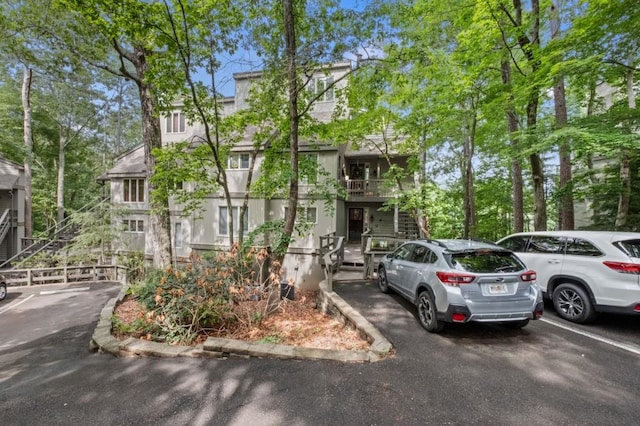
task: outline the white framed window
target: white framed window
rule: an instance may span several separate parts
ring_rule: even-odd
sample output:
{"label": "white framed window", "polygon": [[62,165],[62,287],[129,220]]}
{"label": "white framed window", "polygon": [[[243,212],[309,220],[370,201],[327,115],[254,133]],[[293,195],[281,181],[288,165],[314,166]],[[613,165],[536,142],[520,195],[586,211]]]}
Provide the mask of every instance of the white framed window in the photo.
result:
{"label": "white framed window", "polygon": [[[219,235],[229,235],[229,225],[230,221],[229,210],[227,206],[219,206]],[[240,207],[232,207],[233,222],[236,228],[236,235],[239,230],[239,217]],[[246,235],[248,232],[248,210],[249,209],[245,210],[243,228],[243,235]]]}
{"label": "white framed window", "polygon": [[[317,224],[317,207],[298,207],[296,217],[296,223],[308,223]],[[288,207],[285,207],[285,219],[288,212]]]}
{"label": "white framed window", "polygon": [[329,102],[334,100],[334,88],[333,86],[334,80],[332,76],[328,76],[324,77],[316,77],[312,79],[311,84],[311,89],[312,93],[317,95],[323,93],[318,99],[318,101],[322,101]]}
{"label": "white framed window", "polygon": [[301,154],[300,156],[299,163],[301,167],[299,168],[300,178],[300,184],[305,185],[315,185],[318,180],[318,153],[311,153],[309,154]]}
{"label": "white framed window", "polygon": [[124,202],[145,202],[145,179],[123,179],[123,198]]}
{"label": "white framed window", "polygon": [[186,125],[185,116],[183,112],[173,112],[166,117],[166,133],[182,133],[186,131]]}
{"label": "white framed window", "polygon": [[249,169],[249,163],[250,157],[248,153],[231,153],[228,158],[227,165],[227,169]]}
{"label": "white framed window", "polygon": [[144,220],[126,219],[124,220],[123,221],[123,231],[129,233],[144,233]]}
{"label": "white framed window", "polygon": [[174,247],[177,248],[182,248],[183,246],[182,223],[178,222],[174,224]]}

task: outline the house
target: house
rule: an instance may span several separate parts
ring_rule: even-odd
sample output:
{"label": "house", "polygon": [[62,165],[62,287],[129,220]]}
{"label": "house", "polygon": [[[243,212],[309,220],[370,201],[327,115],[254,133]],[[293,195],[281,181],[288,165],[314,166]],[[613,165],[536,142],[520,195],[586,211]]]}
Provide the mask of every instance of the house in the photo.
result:
{"label": "house", "polygon": [[24,167],[15,162],[0,158],[0,264],[18,253],[22,248],[22,240],[24,236],[25,210],[25,180]]}
{"label": "house", "polygon": [[[298,218],[311,224],[311,230],[303,236],[296,236],[289,248],[284,265],[286,278],[293,278],[301,288],[315,288],[324,275],[319,262],[320,237],[328,235],[343,236],[348,242],[360,245],[363,232],[391,235],[400,233],[417,235],[417,227],[408,216],[392,209],[388,211],[381,210],[384,202],[395,196],[396,191],[383,177],[390,166],[381,153],[360,144],[357,150],[353,144],[313,144],[303,140],[300,144],[300,155],[314,160],[324,171],[317,179],[333,179],[345,189],[346,196],[337,194],[330,200],[328,214],[325,201],[311,194],[316,182],[302,179],[300,183],[300,207]],[[173,254],[179,258],[185,258],[191,253],[229,247],[228,226],[231,214],[237,227],[239,210],[245,191],[249,166],[249,154],[252,148],[251,134],[247,134],[243,140],[235,144],[228,159],[227,172],[234,207],[230,213],[222,193],[213,193],[205,198],[203,211],[198,215],[184,216],[180,205],[170,202]],[[128,210],[123,223],[124,229],[120,251],[143,250],[148,257],[153,253],[147,224],[148,196],[143,147],[138,147],[118,157],[113,168],[102,177],[109,182],[112,201]],[[342,62],[312,76],[314,88],[335,84],[334,89],[326,91],[313,107],[312,116],[321,122],[331,120],[339,90],[347,84],[348,79],[344,77],[353,70],[351,62]],[[250,198],[244,232],[249,232],[265,222],[284,219],[288,198]],[[162,142],[164,146],[182,141],[195,141],[203,132],[203,125],[196,123],[190,126],[178,103],[175,110],[162,119]],[[223,114],[228,115],[247,107],[250,85],[262,76],[258,72],[234,73],[235,96],[223,99]],[[407,156],[394,156],[394,163],[406,168]],[[264,151],[258,155],[254,174],[260,174]],[[190,183],[184,182],[184,188],[188,190]]]}

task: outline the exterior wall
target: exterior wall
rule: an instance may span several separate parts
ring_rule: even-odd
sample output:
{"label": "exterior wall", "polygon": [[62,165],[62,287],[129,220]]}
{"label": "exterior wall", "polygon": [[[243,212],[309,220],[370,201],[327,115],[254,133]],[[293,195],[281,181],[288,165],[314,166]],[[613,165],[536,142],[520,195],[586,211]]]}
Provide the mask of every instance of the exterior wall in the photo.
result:
{"label": "exterior wall", "polygon": [[0,243],[0,258],[5,260],[13,256],[22,250],[22,240],[24,237],[25,207],[25,197],[24,190],[26,181],[24,174],[24,169],[22,165],[11,161],[0,158],[0,177],[2,177],[3,187],[0,191],[0,213],[9,208],[9,219],[10,227],[5,237]]}
{"label": "exterior wall", "polygon": [[[316,221],[304,236],[295,234],[284,262],[284,279],[293,279],[300,288],[315,288],[325,276],[318,259],[320,236],[331,234],[346,236],[349,230],[349,208],[359,206],[363,207],[365,224],[368,228],[370,216],[374,224],[378,221],[389,221],[393,227],[393,212],[378,213],[377,209],[383,201],[363,198],[357,202],[335,196],[330,202],[331,215],[325,212],[325,199],[315,199],[313,192],[319,185],[300,183],[300,208],[316,208]],[[227,207],[223,192],[219,191],[203,199],[201,211],[188,217],[181,216],[182,206],[170,201],[172,245],[174,256],[185,259],[193,251],[199,252],[226,248],[229,244],[229,237],[220,231],[220,206]],[[140,235],[133,233],[124,233],[121,245],[121,250],[143,250],[149,258],[153,253],[151,231],[148,221],[148,184],[145,183],[145,203],[123,203],[123,179],[140,176],[144,169],[134,166],[145,160],[140,149],[121,157],[116,165],[107,175],[111,181],[112,201],[129,210],[125,218],[133,220],[144,220],[144,233]],[[314,146],[301,139],[300,154],[317,153],[319,166],[332,181],[343,182],[348,174],[350,164],[366,161],[370,164],[368,179],[381,179],[381,175],[388,170],[387,163],[380,158],[380,154],[366,149],[356,152],[350,151],[348,145],[334,146],[330,145]],[[250,232],[267,222],[283,219],[289,200],[282,198],[249,200],[248,227]],[[351,63],[345,62],[331,68],[331,77],[336,84],[333,100],[315,102],[311,112],[315,119],[326,122],[331,120],[339,90],[347,86],[346,74],[351,71]],[[260,78],[261,73],[248,72],[235,74],[235,97],[225,99],[223,116],[247,107],[251,85]],[[248,177],[247,169],[226,169],[233,206],[238,207],[242,205]],[[163,145],[193,139],[204,132],[203,125],[186,122],[185,132],[167,134],[166,117],[161,122]],[[248,129],[244,139],[234,146],[232,152],[236,154],[252,151],[252,130]],[[263,157],[259,154],[253,174],[254,181],[259,178]],[[176,223],[179,227],[182,246],[176,248]],[[328,78],[325,72],[317,72],[313,78]],[[256,243],[269,245],[269,240]],[[181,105],[177,104],[175,112],[179,112]],[[184,183],[185,189],[189,189],[189,183]],[[234,234],[237,240],[237,222]]]}

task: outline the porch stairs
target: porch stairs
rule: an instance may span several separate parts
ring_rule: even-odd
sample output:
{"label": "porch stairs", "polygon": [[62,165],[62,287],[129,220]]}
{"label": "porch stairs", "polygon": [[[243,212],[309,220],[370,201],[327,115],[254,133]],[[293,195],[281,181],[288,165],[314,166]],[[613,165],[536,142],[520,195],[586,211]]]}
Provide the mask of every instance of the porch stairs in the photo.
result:
{"label": "porch stairs", "polygon": [[10,220],[10,209],[6,209],[2,214],[2,216],[0,216],[0,242],[2,242],[8,233],[9,230],[11,225]]}
{"label": "porch stairs", "polygon": [[[66,217],[63,221],[49,228],[41,234],[49,236],[47,237],[27,239],[22,240],[28,244],[23,250],[0,264],[0,269],[11,269],[15,265],[28,259],[42,252],[49,253],[55,253],[71,242],[79,231],[76,225],[71,221],[70,217]],[[110,198],[106,197],[96,202],[89,203],[82,207],[78,212],[87,212],[93,210],[103,203],[107,202]],[[8,223],[5,231],[4,217],[9,215],[6,211],[0,219],[0,236],[4,237],[8,231]]]}

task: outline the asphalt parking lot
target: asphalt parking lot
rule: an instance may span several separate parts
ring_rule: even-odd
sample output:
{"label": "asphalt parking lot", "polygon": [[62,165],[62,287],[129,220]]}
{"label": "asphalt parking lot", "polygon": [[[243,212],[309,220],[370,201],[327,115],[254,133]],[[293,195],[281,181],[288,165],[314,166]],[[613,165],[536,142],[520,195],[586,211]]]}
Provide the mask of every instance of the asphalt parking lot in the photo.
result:
{"label": "asphalt parking lot", "polygon": [[88,344],[102,306],[120,290],[118,285],[89,286],[43,294],[40,289],[16,290],[0,306],[0,402],[3,424],[181,425],[330,425],[513,424],[636,424],[639,393],[636,380],[640,357],[629,349],[638,344],[638,332],[612,318],[612,323],[587,330],[602,337],[600,327],[608,330],[605,337],[630,346],[626,349],[550,323],[553,314],[518,331],[476,324],[451,327],[438,336],[424,332],[415,318],[415,311],[397,296],[380,294],[373,283],[335,284],[335,290],[391,340],[397,350],[393,358],[377,363],[347,364],[329,361],[303,361],[235,358],[221,359],[199,359],[117,358],[110,355],[89,352]]}

